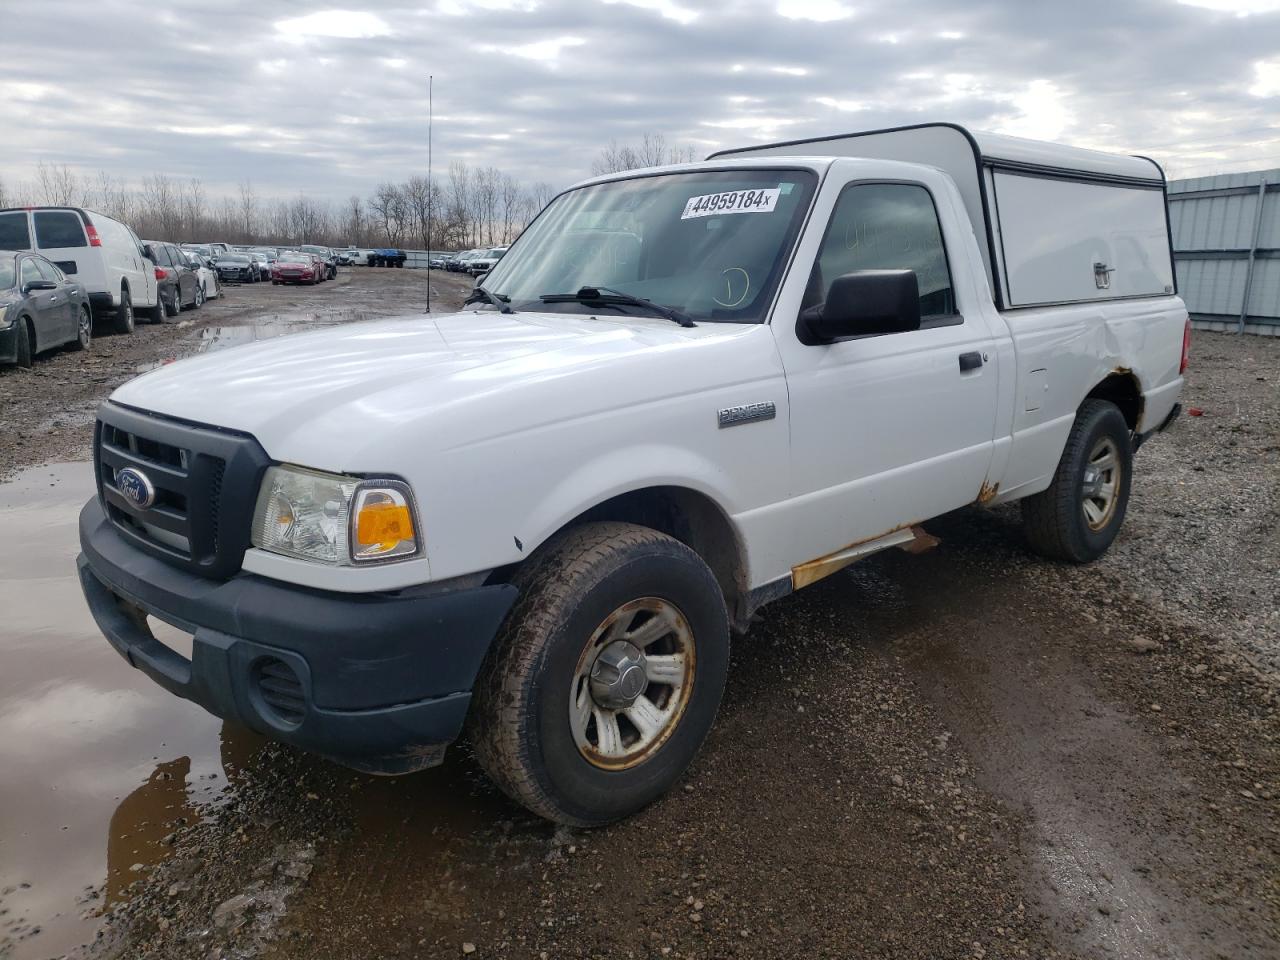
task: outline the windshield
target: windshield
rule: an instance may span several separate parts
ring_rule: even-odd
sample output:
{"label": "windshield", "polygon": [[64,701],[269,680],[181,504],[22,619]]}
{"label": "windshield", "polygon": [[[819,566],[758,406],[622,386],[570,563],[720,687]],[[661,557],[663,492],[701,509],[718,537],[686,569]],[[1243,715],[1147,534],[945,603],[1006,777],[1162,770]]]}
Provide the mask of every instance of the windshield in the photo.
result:
{"label": "windshield", "polygon": [[[583,187],[558,196],[502,258],[485,280],[485,287],[518,308],[538,307],[540,296],[573,293],[584,287],[609,288],[674,308],[698,321],[761,322],[770,304],[816,184],[816,175],[809,171],[777,169],[709,171],[646,176]],[[555,310],[598,313],[599,304],[557,303]]]}
{"label": "windshield", "polygon": [[245,254],[231,253],[220,253],[217,258],[219,263],[245,263],[249,262],[249,258]]}

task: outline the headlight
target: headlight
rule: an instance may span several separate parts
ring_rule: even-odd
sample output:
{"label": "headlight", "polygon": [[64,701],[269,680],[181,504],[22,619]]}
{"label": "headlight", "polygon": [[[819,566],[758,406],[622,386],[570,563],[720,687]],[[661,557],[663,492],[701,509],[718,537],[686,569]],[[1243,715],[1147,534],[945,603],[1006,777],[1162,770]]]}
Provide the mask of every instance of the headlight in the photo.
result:
{"label": "headlight", "polygon": [[337,565],[351,565],[373,561],[407,559],[419,554],[419,543],[413,499],[409,487],[401,481],[380,479],[365,480],[289,466],[273,466],[266,471],[256,506],[251,539],[254,546],[275,553]]}

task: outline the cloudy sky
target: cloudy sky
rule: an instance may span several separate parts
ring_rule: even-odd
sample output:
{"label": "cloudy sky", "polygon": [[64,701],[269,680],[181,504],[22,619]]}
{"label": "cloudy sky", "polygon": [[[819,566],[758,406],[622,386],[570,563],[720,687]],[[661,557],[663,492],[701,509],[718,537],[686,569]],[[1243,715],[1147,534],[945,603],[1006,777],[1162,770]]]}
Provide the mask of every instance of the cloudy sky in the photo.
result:
{"label": "cloudy sky", "polygon": [[600,146],[656,131],[703,154],[720,147],[943,119],[991,130],[1155,156],[1177,177],[1280,165],[1280,0],[620,0],[333,0],[334,4],[229,0],[149,5],[130,0],[43,0],[7,17],[0,41],[0,179],[29,182],[39,160],[136,179],[153,172],[201,179],[213,195],[249,178],[260,195],[308,194],[338,199],[426,169],[427,75],[434,74],[436,169],[454,159],[498,167],[521,179],[562,186],[585,175]]}

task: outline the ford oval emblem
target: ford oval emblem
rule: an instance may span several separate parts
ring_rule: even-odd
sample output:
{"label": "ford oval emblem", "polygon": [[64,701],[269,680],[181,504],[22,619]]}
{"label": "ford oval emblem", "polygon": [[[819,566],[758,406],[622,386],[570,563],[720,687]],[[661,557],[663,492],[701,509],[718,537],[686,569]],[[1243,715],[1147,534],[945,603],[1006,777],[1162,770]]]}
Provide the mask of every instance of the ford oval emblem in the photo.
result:
{"label": "ford oval emblem", "polygon": [[150,479],[142,472],[131,467],[125,467],[116,472],[116,486],[125,499],[138,509],[145,510],[149,508],[154,504],[156,497],[156,490]]}

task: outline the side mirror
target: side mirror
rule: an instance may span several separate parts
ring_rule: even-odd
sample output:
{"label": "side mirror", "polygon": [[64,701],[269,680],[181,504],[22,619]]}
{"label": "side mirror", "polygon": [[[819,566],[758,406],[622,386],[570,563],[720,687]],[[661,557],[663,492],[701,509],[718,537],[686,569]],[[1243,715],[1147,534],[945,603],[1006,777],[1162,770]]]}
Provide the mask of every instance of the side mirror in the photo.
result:
{"label": "side mirror", "polygon": [[803,310],[797,324],[797,333],[802,342],[810,346],[855,338],[918,330],[920,326],[919,292],[916,274],[911,270],[864,270],[842,275],[832,282],[825,303]]}
{"label": "side mirror", "polygon": [[23,290],[27,293],[34,291],[53,290],[57,289],[57,283],[50,280],[40,279],[31,281],[24,285]]}

